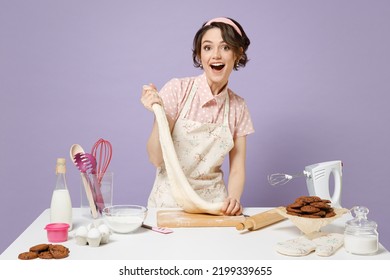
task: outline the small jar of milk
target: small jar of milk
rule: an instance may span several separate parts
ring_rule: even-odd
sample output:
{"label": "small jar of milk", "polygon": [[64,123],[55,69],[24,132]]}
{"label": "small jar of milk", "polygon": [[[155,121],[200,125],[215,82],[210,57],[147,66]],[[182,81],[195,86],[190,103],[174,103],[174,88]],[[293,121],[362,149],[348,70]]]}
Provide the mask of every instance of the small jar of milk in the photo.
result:
{"label": "small jar of milk", "polygon": [[368,208],[361,206],[356,206],[351,209],[352,216],[355,218],[346,222],[344,234],[344,247],[347,252],[352,254],[363,255],[370,255],[375,254],[378,250],[378,239],[377,224],[373,221],[367,220],[367,215],[369,211]]}

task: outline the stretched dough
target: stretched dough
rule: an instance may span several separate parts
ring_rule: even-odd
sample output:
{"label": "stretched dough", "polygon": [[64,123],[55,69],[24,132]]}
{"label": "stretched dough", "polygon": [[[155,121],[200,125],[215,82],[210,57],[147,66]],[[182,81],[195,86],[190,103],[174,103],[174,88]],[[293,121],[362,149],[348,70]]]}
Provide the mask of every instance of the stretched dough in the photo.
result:
{"label": "stretched dough", "polygon": [[170,183],[173,196],[179,205],[185,212],[192,213],[205,213],[217,215],[222,215],[221,210],[223,202],[214,203],[208,202],[201,198],[194,190],[189,183],[179,163],[172,139],[169,127],[165,112],[161,105],[157,104],[153,104],[152,108],[155,114],[159,130],[159,137],[163,155],[165,165]]}

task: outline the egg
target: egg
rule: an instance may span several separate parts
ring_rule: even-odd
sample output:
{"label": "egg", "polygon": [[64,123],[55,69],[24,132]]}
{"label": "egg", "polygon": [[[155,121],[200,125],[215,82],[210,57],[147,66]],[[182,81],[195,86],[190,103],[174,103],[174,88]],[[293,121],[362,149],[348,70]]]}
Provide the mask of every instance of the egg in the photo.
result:
{"label": "egg", "polygon": [[86,227],[88,231],[92,229],[92,228],[96,228],[94,224],[95,223],[89,223]]}
{"label": "egg", "polygon": [[87,239],[88,231],[87,227],[83,226],[81,226],[76,230],[74,238],[75,237],[76,244],[81,245],[86,245],[87,243]]}
{"label": "egg", "polygon": [[102,237],[101,242],[103,244],[108,243],[109,237],[111,233],[111,232],[107,225],[103,224],[101,224],[98,228],[98,229],[100,232]]}
{"label": "egg", "polygon": [[101,235],[100,231],[96,228],[91,228],[88,232],[87,239],[87,243],[88,241],[89,246],[94,247],[98,247],[100,244],[102,236]]}

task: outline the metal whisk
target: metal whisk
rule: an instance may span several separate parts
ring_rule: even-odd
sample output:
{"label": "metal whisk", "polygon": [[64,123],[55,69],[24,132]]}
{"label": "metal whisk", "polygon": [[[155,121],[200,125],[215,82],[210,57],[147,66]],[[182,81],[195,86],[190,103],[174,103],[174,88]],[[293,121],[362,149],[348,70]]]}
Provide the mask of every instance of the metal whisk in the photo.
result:
{"label": "metal whisk", "polygon": [[303,172],[297,174],[291,175],[287,174],[279,173],[272,174],[267,176],[269,184],[273,186],[282,185],[286,184],[288,182],[294,178],[295,178],[303,176],[307,176],[306,177],[310,176],[310,173],[304,170]]}

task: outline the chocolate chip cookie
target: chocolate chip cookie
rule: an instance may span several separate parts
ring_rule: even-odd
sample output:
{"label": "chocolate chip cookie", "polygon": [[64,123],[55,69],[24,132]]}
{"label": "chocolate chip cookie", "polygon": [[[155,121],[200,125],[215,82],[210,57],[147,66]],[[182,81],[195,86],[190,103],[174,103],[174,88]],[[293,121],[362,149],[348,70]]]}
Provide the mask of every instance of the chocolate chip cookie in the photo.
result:
{"label": "chocolate chip cookie", "polygon": [[25,252],[21,253],[18,255],[18,259],[23,260],[29,260],[38,258],[38,253],[34,252],[32,252],[28,251],[30,252]]}
{"label": "chocolate chip cookie", "polygon": [[294,200],[294,202],[286,206],[287,214],[291,215],[304,217],[309,218],[327,218],[335,216],[336,214],[330,204],[331,200],[323,199],[317,196],[300,196]]}
{"label": "chocolate chip cookie", "polygon": [[35,252],[39,254],[40,252],[47,251],[49,247],[49,244],[40,244],[33,246],[28,250],[31,252]]}
{"label": "chocolate chip cookie", "polygon": [[69,249],[66,247],[62,245],[50,245],[49,247],[49,251],[55,259],[60,259],[65,258],[69,256]]}

